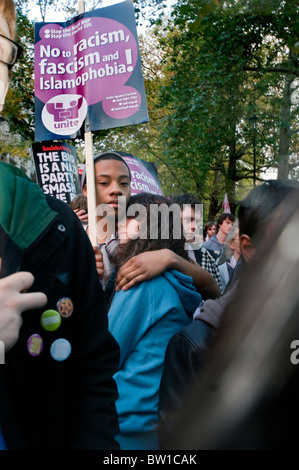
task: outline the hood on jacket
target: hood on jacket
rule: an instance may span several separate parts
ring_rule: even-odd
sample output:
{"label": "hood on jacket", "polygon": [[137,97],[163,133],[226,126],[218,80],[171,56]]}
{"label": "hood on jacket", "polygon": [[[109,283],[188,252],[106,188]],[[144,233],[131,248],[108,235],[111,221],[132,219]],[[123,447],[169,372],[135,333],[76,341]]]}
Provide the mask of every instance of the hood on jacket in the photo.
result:
{"label": "hood on jacket", "polygon": [[163,275],[173,286],[176,290],[180,298],[186,312],[188,316],[193,316],[196,309],[202,301],[201,295],[197,292],[195,287],[193,284],[193,280],[191,277],[179,272],[175,270],[164,271]]}
{"label": "hood on jacket", "polygon": [[203,321],[209,324],[216,329],[218,328],[222,320],[223,314],[228,305],[231,303],[236,295],[236,290],[237,292],[240,277],[245,269],[246,263],[242,255],[241,255],[237,263],[230,280],[225,289],[224,293],[217,299],[209,299],[204,302],[196,310],[194,314],[194,320],[198,319]]}
{"label": "hood on jacket", "polygon": [[222,320],[223,315],[227,307],[233,300],[237,290],[238,282],[235,282],[231,289],[226,292],[220,297],[217,299],[209,299],[205,301],[202,305],[197,308],[194,314],[194,320],[199,319],[204,321],[209,324],[217,330]]}
{"label": "hood on jacket", "polygon": [[17,168],[1,161],[0,163],[0,224],[4,230],[9,236],[22,250],[26,250],[38,237],[52,221],[56,217],[57,213],[51,210],[47,202],[46,197],[38,184],[29,179],[26,174]]}

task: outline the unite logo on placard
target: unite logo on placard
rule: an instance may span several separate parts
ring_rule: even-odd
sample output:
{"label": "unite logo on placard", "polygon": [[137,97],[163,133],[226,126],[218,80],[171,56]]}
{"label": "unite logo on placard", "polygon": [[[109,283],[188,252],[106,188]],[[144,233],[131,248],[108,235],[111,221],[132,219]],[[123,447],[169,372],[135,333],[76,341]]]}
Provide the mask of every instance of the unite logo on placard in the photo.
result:
{"label": "unite logo on placard", "polygon": [[65,95],[59,95],[49,100],[45,105],[42,112],[42,120],[45,127],[53,133],[60,135],[71,135],[77,132],[81,127],[86,117],[88,107],[86,99],[80,95],[71,95],[67,94]]}

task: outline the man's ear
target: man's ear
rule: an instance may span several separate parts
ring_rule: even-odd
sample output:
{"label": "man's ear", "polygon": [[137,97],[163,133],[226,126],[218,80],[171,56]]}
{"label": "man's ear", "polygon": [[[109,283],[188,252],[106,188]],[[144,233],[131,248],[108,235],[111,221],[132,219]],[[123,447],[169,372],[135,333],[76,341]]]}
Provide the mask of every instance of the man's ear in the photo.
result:
{"label": "man's ear", "polygon": [[82,190],[83,195],[86,197],[87,197],[87,186],[88,185],[84,184]]}
{"label": "man's ear", "polygon": [[255,254],[255,249],[253,244],[249,236],[247,235],[241,235],[240,238],[240,249],[242,254],[244,258],[247,263],[251,261]]}

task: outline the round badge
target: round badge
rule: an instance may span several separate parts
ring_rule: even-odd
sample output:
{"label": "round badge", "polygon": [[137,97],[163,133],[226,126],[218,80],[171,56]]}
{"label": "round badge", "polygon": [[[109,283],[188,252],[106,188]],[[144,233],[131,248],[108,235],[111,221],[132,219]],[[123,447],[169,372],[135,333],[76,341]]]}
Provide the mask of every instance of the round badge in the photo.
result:
{"label": "round badge", "polygon": [[71,351],[71,347],[70,343],[66,339],[60,338],[59,338],[52,343],[50,350],[51,357],[57,361],[63,361],[67,359],[70,355]]}
{"label": "round badge", "polygon": [[73,304],[72,300],[66,297],[65,298],[61,298],[57,303],[57,310],[62,317],[65,318],[69,317],[72,315],[73,311]]}
{"label": "round badge", "polygon": [[54,331],[58,329],[61,323],[61,317],[59,314],[56,310],[49,309],[44,312],[43,313],[41,317],[41,324],[43,328],[47,331]]}
{"label": "round badge", "polygon": [[34,334],[30,336],[27,342],[27,349],[29,354],[34,357],[39,356],[43,349],[43,341],[42,337],[38,334]]}

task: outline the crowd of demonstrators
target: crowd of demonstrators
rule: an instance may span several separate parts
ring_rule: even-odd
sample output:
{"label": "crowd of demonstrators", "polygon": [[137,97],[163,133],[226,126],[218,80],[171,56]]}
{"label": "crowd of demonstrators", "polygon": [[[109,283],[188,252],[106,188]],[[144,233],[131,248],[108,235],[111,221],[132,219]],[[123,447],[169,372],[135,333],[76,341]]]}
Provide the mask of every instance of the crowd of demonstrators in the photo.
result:
{"label": "crowd of demonstrators", "polygon": [[[117,232],[117,222],[126,211],[127,205],[130,195],[130,170],[123,158],[115,152],[108,151],[94,157],[95,165],[96,195],[96,203],[101,209],[97,211],[97,228],[100,234],[99,245],[103,258],[105,277],[104,288],[114,268],[111,258],[119,243]],[[115,282],[116,291],[129,289],[138,283],[152,278],[170,269],[175,269],[191,277],[196,289],[204,299],[218,297],[220,292],[219,286],[208,272],[196,263],[191,263],[167,248],[149,253],[145,252],[134,256],[118,270]],[[124,201],[125,205],[119,206],[119,201]],[[98,252],[99,247],[94,247],[95,252]],[[110,229],[106,230],[108,224]],[[106,229],[101,231],[101,227]]]}
{"label": "crowd of demonstrators", "polygon": [[[184,197],[181,202],[188,205],[188,215],[183,209],[179,211],[176,223],[180,225],[181,235],[180,239],[174,239],[173,229],[174,223],[170,224],[168,237],[162,238],[163,217],[160,217],[155,238],[151,235],[153,226],[150,210],[153,205],[166,205],[169,209],[178,200],[146,194],[132,196],[126,204],[126,221],[123,227],[117,205],[119,196],[123,196],[124,192],[120,186],[123,178],[129,179],[130,173],[121,157],[114,152],[107,152],[95,157],[95,169],[97,204],[111,204],[113,221],[111,225],[113,231],[108,234],[114,241],[115,251],[108,253],[109,277],[104,286],[109,309],[108,313],[109,329],[120,346],[120,357],[119,368],[114,377],[118,387],[119,397],[116,403],[119,418],[120,432],[117,437],[122,449],[158,449],[158,436],[157,432],[159,387],[164,361],[165,350],[171,336],[182,327],[192,321],[194,312],[203,298],[195,289],[191,273],[201,274],[214,289],[212,297],[218,296],[220,292],[213,278],[195,262],[190,250],[186,250],[185,242],[194,243],[194,236],[199,232],[195,222],[195,205],[199,202],[194,198]],[[117,276],[122,268],[130,265],[130,261],[143,257],[148,271],[137,278],[139,281],[124,289],[117,288]],[[136,204],[146,209],[146,214],[141,221],[127,215]],[[197,283],[204,297],[209,298],[205,293],[203,282],[200,278]],[[100,241],[106,250],[105,233]],[[178,261],[175,265],[167,260],[173,257]],[[169,210],[168,216],[173,218],[173,213]]]}
{"label": "crowd of demonstrators", "polygon": [[[5,355],[5,364],[0,366],[0,440],[2,447],[12,450],[120,449],[115,437],[118,431],[118,420],[115,404],[117,389],[113,376],[117,368],[119,357],[119,346],[109,331],[106,306],[102,289],[99,282],[92,247],[79,219],[65,203],[44,194],[37,184],[30,180],[23,172],[13,166],[0,162],[0,247],[1,269],[0,294],[0,340],[7,344]],[[17,58],[18,45],[13,41],[16,21],[15,7],[12,0],[0,0],[0,29],[1,37],[0,60],[0,77],[1,105],[3,105],[8,85],[8,70]]]}
{"label": "crowd of demonstrators", "polygon": [[[88,237],[87,188],[69,205],[47,195],[20,170],[0,161],[0,340],[5,346],[5,365],[0,367],[0,449],[37,450],[130,450],[244,448],[275,448],[281,443],[290,448],[295,445],[296,432],[289,425],[289,416],[297,420],[296,402],[298,394],[297,375],[290,357],[290,346],[298,333],[298,250],[295,242],[298,229],[298,183],[291,181],[268,181],[254,188],[240,204],[237,220],[233,214],[220,214],[216,225],[209,221],[205,227],[205,241],[199,237],[196,216],[197,199],[189,194],[169,198],[143,193],[132,197],[130,189],[131,177],[129,166],[117,152],[110,151],[94,156],[98,246],[92,247]],[[16,18],[13,0],[0,0],[0,106],[2,110],[9,82],[9,70],[17,59],[21,48],[14,41]],[[161,204],[169,209],[174,203],[179,205],[178,219],[170,209],[166,237],[162,211],[158,214],[154,231],[151,207]],[[175,225],[182,229],[178,238]]]}
{"label": "crowd of demonstrators", "polygon": [[[206,301],[198,310],[194,318],[194,322],[175,334],[169,343],[166,354],[160,389],[159,416],[160,420],[159,435],[160,449],[174,449],[204,449],[207,441],[212,448],[217,448],[219,441],[213,442],[213,430],[216,434],[215,420],[219,418],[218,424],[222,426],[220,415],[216,417],[219,408],[225,414],[225,406],[221,393],[234,396],[233,388],[238,386],[238,378],[235,374],[235,382],[227,383],[229,371],[219,367],[222,354],[229,361],[230,352],[225,351],[226,343],[218,340],[226,324],[229,328],[231,316],[225,312],[231,308],[234,312],[234,326],[238,341],[238,353],[242,356],[242,335],[250,325],[243,326],[243,310],[247,309],[257,318],[259,314],[259,307],[254,311],[248,295],[244,298],[242,288],[248,284],[247,269],[255,260],[259,261],[260,254],[269,241],[271,233],[283,228],[283,208],[289,207],[290,201],[296,201],[298,218],[298,198],[299,186],[297,182],[289,181],[267,181],[251,191],[241,203],[238,212],[240,245],[241,255],[223,295],[218,299]],[[259,283],[254,282],[254,288],[250,287],[250,296],[258,298],[260,293],[265,303],[271,295],[270,291],[263,297],[263,276],[259,277]],[[247,370],[239,366],[240,380],[246,376]],[[213,358],[213,372],[214,376],[210,375],[210,354]],[[269,317],[266,322],[271,325],[271,310],[266,306]],[[228,329],[225,341],[229,341],[232,330]],[[263,258],[265,270],[269,269],[267,259]],[[230,426],[230,417],[226,416],[227,420],[223,424]],[[262,338],[268,337],[266,328],[262,333]],[[208,426],[211,410],[214,418]],[[225,439],[225,429],[222,428],[221,438]],[[252,282],[256,273],[255,269],[250,276]],[[282,324],[285,311],[280,311]],[[218,404],[212,412],[212,403],[216,404],[218,399]],[[258,435],[259,446],[264,446]],[[247,445],[240,438],[240,445]],[[214,349],[218,341],[221,347]],[[250,362],[250,350],[246,359]],[[209,376],[209,382],[205,382],[205,376]],[[220,371],[222,383],[218,382]],[[248,395],[243,402],[246,407]],[[249,313],[246,318],[246,322],[250,321]],[[209,431],[208,440],[204,434]],[[248,445],[255,445],[249,439]],[[251,337],[254,351],[254,338]],[[254,429],[254,418],[251,425]],[[238,436],[235,442],[238,447]],[[293,215],[287,210],[288,216]],[[274,246],[272,256],[275,256]],[[276,286],[272,284],[273,291]],[[241,388],[238,393],[242,394]]]}
{"label": "crowd of demonstrators", "polygon": [[[169,338],[184,325],[191,322],[194,312],[203,298],[215,298],[221,293],[213,277],[196,263],[191,261],[185,248],[186,239],[182,234],[180,239],[174,240],[170,229],[169,233],[172,238],[161,238],[161,219],[158,228],[158,239],[150,239],[150,206],[156,204],[170,206],[173,201],[166,198],[143,194],[128,198],[130,171],[123,159],[116,152],[106,152],[95,156],[96,201],[98,205],[107,205],[106,211],[97,211],[97,217],[101,227],[107,228],[107,213],[111,215],[110,225],[111,231],[102,232],[102,236],[98,241],[103,255],[103,262],[107,275],[104,285],[107,303],[109,307],[108,318],[110,330],[120,346],[121,355],[118,370],[114,377],[118,385],[119,397],[117,404],[120,426],[120,432],[117,437],[122,449],[157,449],[158,395],[165,351]],[[139,203],[147,210],[148,233],[144,239],[130,240],[126,243],[121,243],[123,228],[119,222],[124,214],[123,207],[118,206],[120,196],[125,196],[126,214],[134,204]],[[136,220],[128,218],[130,229],[136,230]],[[114,247],[113,252],[106,250],[112,239]],[[183,217],[179,213],[179,223],[182,228]],[[190,236],[194,233],[193,226],[190,230]],[[140,227],[143,231],[144,220]],[[149,345],[153,348],[149,354]],[[140,379],[143,386],[138,386]],[[192,235],[188,241],[194,240]],[[140,308],[144,314],[140,316]],[[136,397],[136,401],[132,400],[132,396]],[[183,303],[184,294],[186,298]]]}

